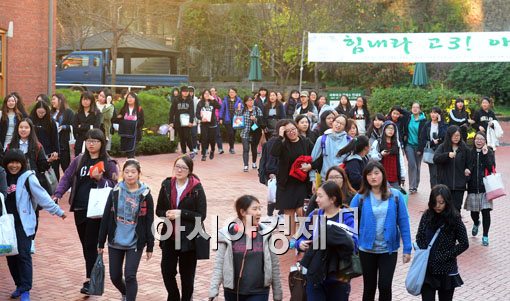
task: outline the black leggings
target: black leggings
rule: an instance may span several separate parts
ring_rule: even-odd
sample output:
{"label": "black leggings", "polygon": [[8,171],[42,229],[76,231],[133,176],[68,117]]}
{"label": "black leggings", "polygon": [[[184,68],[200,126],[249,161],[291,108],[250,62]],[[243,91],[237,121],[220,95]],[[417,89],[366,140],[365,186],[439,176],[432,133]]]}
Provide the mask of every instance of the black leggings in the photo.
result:
{"label": "black leggings", "polygon": [[260,139],[260,135],[255,135],[252,137],[252,141],[249,141],[249,139],[242,138],[243,152],[243,160],[244,166],[248,166],[249,160],[249,152],[251,147],[252,157],[252,163],[256,163],[257,159],[257,149],[258,143]]}
{"label": "black leggings", "polygon": [[229,123],[224,123],[225,128],[227,133],[227,137],[229,145],[229,150],[233,150],[234,149],[234,145],[236,133],[236,129],[235,131],[232,126],[232,122],[227,122]]}
{"label": "black leggings", "polygon": [[[422,301],[435,301],[436,291],[436,289],[432,288],[429,284],[424,284],[421,291]],[[437,290],[439,298],[439,301],[449,301],[453,300],[454,290],[455,289],[450,289],[452,290]]]}
{"label": "black leggings", "polygon": [[[161,266],[162,274],[165,286],[168,293],[167,301],[191,301],[193,296],[195,272],[197,263],[196,255],[195,251],[182,252],[175,249],[175,240],[167,239],[162,246],[162,257]],[[182,291],[182,298],[176,280],[177,270],[177,264],[179,267]]]}
{"label": "black leggings", "polygon": [[213,127],[213,128],[209,127],[206,123],[206,125],[201,125],[201,152],[203,156],[205,156],[207,152],[208,146],[210,145],[211,152],[214,153],[215,149],[215,142],[217,127]]}
{"label": "black leggings", "polygon": [[454,205],[460,213],[462,207],[464,196],[465,191],[463,190],[451,190]]}
{"label": "black leggings", "polygon": [[371,301],[375,300],[376,288],[379,288],[379,301],[392,301],[392,282],[397,260],[398,252],[378,254],[360,251],[359,254],[363,272],[363,301]]}
{"label": "black leggings", "polygon": [[[490,213],[491,209],[483,209],[481,210],[482,214],[483,236],[488,236],[489,231],[491,223],[491,217]],[[476,225],[479,225],[480,221],[479,222],[480,216],[480,212],[478,211],[471,211],[471,217],[473,221]]]}
{"label": "black leggings", "polygon": [[99,230],[100,229],[101,219],[91,219],[86,217],[87,213],[87,210],[79,210],[74,212],[75,222],[76,227],[80,240],[82,247],[83,256],[85,260],[86,266],[86,278],[90,278],[91,272],[97,258],[97,246]]}
{"label": "black leggings", "polygon": [[191,128],[189,127],[177,127],[176,129],[178,137],[179,137],[181,149],[182,153],[186,153],[186,147],[187,145],[190,150],[191,153],[193,150],[192,138],[191,133]]}
{"label": "black leggings", "polygon": [[[143,250],[134,251],[136,249],[124,250],[118,249],[111,247],[108,248],[109,254],[109,266],[110,278],[112,282],[122,295],[125,295],[127,301],[132,301],[136,300],[138,285],[136,276],[140,261],[142,256]],[[125,259],[124,276],[122,271],[124,260]]]}

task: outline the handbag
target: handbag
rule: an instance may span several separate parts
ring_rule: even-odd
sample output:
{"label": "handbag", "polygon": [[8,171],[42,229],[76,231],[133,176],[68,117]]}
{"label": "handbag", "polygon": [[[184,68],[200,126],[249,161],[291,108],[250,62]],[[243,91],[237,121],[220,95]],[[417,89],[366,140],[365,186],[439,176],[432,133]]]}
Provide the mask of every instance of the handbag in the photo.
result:
{"label": "handbag", "polygon": [[490,174],[489,176],[487,168],[485,171],[485,177],[483,178],[483,182],[486,192],[486,197],[488,201],[491,201],[497,198],[504,196],[506,196],[506,194],[502,178],[502,176],[500,173],[496,173],[495,167],[493,165],[492,170],[492,174]]}
{"label": "handbag", "polygon": [[291,266],[289,275],[288,277],[290,293],[290,301],[307,301],[306,288],[306,276],[303,274],[301,265],[297,262],[295,265]]}
{"label": "handbag", "polygon": [[108,186],[107,181],[104,188],[94,188],[90,190],[87,211],[87,218],[94,218],[92,219],[102,218],[108,198],[112,188]]}
{"label": "handbag", "polygon": [[245,126],[245,119],[244,115],[234,115],[233,119],[232,124],[233,129],[243,129]]}
{"label": "handbag", "polygon": [[339,261],[338,270],[338,274],[343,278],[352,279],[363,275],[362,270],[361,262],[358,254],[352,254],[350,258],[350,260],[341,260]]}
{"label": "handbag", "polygon": [[269,179],[268,184],[268,193],[267,200],[268,204],[272,204],[276,203],[276,188],[277,190],[276,183],[276,179]]}
{"label": "handbag", "polygon": [[69,144],[70,156],[72,160],[75,156],[75,145],[76,141],[73,132],[73,128],[70,124],[69,128],[70,127]]}
{"label": "handbag", "polygon": [[0,197],[2,209],[2,214],[0,217],[0,256],[12,256],[18,254],[17,239],[15,228],[14,214],[8,214],[6,209],[4,197],[2,193],[0,193]]}
{"label": "handbag", "polygon": [[433,161],[435,151],[430,147],[430,142],[427,142],[427,143],[424,149],[423,156],[423,162],[427,163],[428,164],[434,164],[434,159]]}
{"label": "handbag", "polygon": [[425,279],[430,251],[435,241],[439,234],[442,227],[440,227],[436,232],[428,245],[427,249],[419,249],[418,245],[414,242],[415,254],[410,267],[408,273],[406,277],[405,283],[407,291],[412,295],[417,296],[421,294],[422,287]]}
{"label": "handbag", "polygon": [[201,116],[201,122],[211,122],[212,115],[212,111],[202,111],[200,112]]}
{"label": "handbag", "polygon": [[58,180],[55,172],[53,168],[51,167],[43,173],[46,179],[46,181],[48,185],[49,191],[50,189],[49,194],[52,195],[54,194],[58,185]]}
{"label": "handbag", "polygon": [[102,254],[98,254],[96,261],[91,272],[89,289],[88,294],[91,295],[95,295],[99,296],[103,295],[104,292],[105,268],[103,260],[103,256]]}
{"label": "handbag", "polygon": [[[194,239],[195,245],[196,260],[208,260],[210,257],[210,239],[205,239],[202,235],[198,234]],[[203,224],[202,227],[203,229]]]}
{"label": "handbag", "polygon": [[190,123],[190,115],[186,113],[183,113],[179,115],[180,126],[183,127],[188,127]]}

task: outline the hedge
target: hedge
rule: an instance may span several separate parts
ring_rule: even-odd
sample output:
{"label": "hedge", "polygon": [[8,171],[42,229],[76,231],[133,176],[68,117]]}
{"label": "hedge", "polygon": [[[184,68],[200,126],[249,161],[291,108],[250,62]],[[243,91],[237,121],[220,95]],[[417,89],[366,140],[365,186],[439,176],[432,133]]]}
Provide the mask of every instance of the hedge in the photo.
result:
{"label": "hedge", "polygon": [[422,111],[428,113],[433,106],[439,106],[445,113],[454,107],[455,99],[459,97],[464,98],[468,111],[478,110],[479,106],[480,95],[472,93],[460,93],[454,90],[444,89],[439,88],[425,89],[410,87],[402,87],[400,88],[386,88],[374,89],[368,101],[369,110],[374,113],[380,113],[387,115],[389,111],[394,105],[398,105],[409,110],[414,102],[420,103]]}
{"label": "hedge", "polygon": [[[151,155],[160,154],[171,153],[175,152],[177,145],[177,141],[170,141],[167,136],[144,135],[142,139],[138,144],[136,148],[136,155]],[[125,156],[125,153],[120,152],[120,136],[116,134],[112,138],[112,144],[111,148],[110,155],[117,157]]]}

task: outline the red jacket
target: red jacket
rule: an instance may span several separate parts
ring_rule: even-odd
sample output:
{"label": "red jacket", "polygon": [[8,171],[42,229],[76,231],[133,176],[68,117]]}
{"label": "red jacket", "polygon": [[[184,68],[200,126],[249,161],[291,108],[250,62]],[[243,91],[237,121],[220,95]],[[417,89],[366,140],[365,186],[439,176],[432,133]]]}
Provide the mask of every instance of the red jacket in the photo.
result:
{"label": "red jacket", "polygon": [[292,165],[290,170],[289,175],[303,182],[307,180],[308,173],[304,171],[301,169],[301,165],[305,163],[311,164],[312,162],[312,158],[311,156],[307,156],[301,155],[296,159]]}

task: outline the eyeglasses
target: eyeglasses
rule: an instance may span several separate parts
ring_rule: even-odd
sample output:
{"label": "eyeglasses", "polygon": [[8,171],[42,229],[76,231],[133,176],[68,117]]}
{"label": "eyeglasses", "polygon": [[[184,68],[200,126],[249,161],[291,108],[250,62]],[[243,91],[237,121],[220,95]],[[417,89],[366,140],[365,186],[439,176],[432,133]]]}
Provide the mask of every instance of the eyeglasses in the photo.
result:
{"label": "eyeglasses", "polygon": [[337,176],[330,176],[329,175],[328,180],[343,180],[343,176],[339,175],[335,175]]}
{"label": "eyeglasses", "polygon": [[87,139],[86,142],[87,144],[96,145],[94,144],[99,144],[101,141],[100,140],[92,139]]}
{"label": "eyeglasses", "polygon": [[286,130],[285,129],[285,133],[296,133],[297,132],[297,128],[295,128]]}
{"label": "eyeglasses", "polygon": [[487,139],[480,137],[478,137],[473,140],[480,141],[484,141]]}
{"label": "eyeglasses", "polygon": [[179,165],[175,165],[174,167],[176,170],[187,171],[189,170],[189,168],[185,166]]}
{"label": "eyeglasses", "polygon": [[262,211],[264,207],[262,206],[253,206],[249,208],[252,210],[258,210]]}

